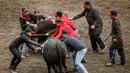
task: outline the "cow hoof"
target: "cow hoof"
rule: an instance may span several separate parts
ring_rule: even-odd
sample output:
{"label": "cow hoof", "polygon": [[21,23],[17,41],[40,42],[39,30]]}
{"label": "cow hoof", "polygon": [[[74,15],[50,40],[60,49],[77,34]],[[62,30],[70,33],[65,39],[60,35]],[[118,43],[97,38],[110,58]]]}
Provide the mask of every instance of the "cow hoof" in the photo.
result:
{"label": "cow hoof", "polygon": [[69,70],[65,70],[65,73],[69,73]]}

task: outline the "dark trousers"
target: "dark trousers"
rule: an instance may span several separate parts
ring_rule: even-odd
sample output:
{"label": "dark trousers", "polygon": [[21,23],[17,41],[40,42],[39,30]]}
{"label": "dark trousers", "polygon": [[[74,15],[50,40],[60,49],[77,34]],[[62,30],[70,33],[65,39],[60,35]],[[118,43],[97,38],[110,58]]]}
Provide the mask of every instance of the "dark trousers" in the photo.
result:
{"label": "dark trousers", "polygon": [[90,38],[92,47],[94,52],[98,52],[98,44],[102,50],[103,48],[104,50],[105,46],[100,37],[100,34],[95,34],[97,35],[91,35]]}
{"label": "dark trousers", "polygon": [[11,48],[10,49],[11,52],[14,56],[12,60],[10,65],[11,67],[11,68],[15,70],[18,65],[21,61],[22,59],[18,49],[19,48],[13,47]]}
{"label": "dark trousers", "polygon": [[109,50],[110,62],[114,64],[115,64],[115,54],[117,49],[119,56],[120,54],[121,59],[120,57],[121,62],[119,63],[124,64],[125,64],[125,56],[124,49],[122,48],[118,48],[111,46]]}

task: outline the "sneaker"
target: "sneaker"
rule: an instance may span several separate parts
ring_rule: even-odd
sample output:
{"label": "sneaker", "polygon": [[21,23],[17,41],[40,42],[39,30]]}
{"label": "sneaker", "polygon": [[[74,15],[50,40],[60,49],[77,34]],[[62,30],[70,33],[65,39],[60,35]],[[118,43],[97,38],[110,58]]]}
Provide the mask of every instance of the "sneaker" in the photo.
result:
{"label": "sneaker", "polygon": [[11,73],[18,73],[16,71],[12,70]]}
{"label": "sneaker", "polygon": [[126,64],[124,63],[118,62],[115,64],[124,66]]}
{"label": "sneaker", "polygon": [[23,55],[20,57],[23,59],[27,58]]}
{"label": "sneaker", "polygon": [[12,66],[10,64],[9,69],[12,69]]}
{"label": "sneaker", "polygon": [[107,63],[106,66],[109,67],[111,67],[115,65],[112,63]]}
{"label": "sneaker", "polygon": [[26,57],[30,56],[30,53],[28,53],[24,55],[28,56]]}
{"label": "sneaker", "polygon": [[105,48],[100,51],[100,54],[104,54],[105,50],[106,52],[107,46],[105,46]]}

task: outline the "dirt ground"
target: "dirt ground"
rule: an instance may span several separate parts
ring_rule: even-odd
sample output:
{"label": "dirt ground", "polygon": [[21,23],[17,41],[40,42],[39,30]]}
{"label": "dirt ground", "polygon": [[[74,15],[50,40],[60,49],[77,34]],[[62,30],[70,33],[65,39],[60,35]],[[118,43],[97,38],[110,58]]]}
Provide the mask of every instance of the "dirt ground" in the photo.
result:
{"label": "dirt ground", "polygon": [[[20,10],[23,6],[24,7],[28,8],[31,13],[34,10],[39,10],[41,13],[46,14],[53,16],[54,12],[58,11],[56,10],[61,10],[65,13],[70,17],[79,13],[83,10],[82,3],[83,5],[84,0],[0,0],[0,48],[0,73],[10,73],[10,71],[8,68],[10,62],[12,58],[12,54],[9,52],[8,47],[11,41],[19,35],[20,30],[19,21],[18,19],[21,13]],[[88,52],[91,51],[92,51],[91,48],[89,37],[87,33],[88,27],[88,25],[84,17],[77,20],[73,21],[79,28],[79,32],[81,36],[81,40],[87,45],[88,49],[86,56],[87,61],[88,59],[88,64],[84,64],[89,73],[130,73],[130,48],[129,50],[130,44],[130,0],[92,0],[93,5],[97,6],[99,8],[104,24],[103,30],[104,28],[104,30],[101,36],[103,40],[104,39],[109,35],[111,28],[111,20],[109,16],[107,14],[108,11],[112,9],[116,9],[119,13],[119,17],[121,20],[122,26],[122,30],[124,41],[124,43],[125,47],[124,47],[126,55],[126,65],[124,66],[119,66],[115,65],[114,67],[107,67],[104,65],[108,62],[109,62],[108,50],[111,43],[111,39],[104,43],[108,46],[108,48],[104,55],[96,54],[90,55]],[[20,73],[47,73],[47,68],[45,63],[41,55],[39,54],[33,54],[29,57],[28,57],[21,62],[18,67],[17,72]],[[68,63],[67,63],[70,69],[73,66],[69,66],[70,65],[68,61]],[[119,61],[119,57],[117,54],[117,61]]]}

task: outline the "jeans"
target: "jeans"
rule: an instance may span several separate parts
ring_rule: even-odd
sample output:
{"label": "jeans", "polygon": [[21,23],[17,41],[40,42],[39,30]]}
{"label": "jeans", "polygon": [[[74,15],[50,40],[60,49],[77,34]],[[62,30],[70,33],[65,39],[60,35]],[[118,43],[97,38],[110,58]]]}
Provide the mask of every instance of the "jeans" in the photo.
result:
{"label": "jeans", "polygon": [[75,51],[72,56],[73,56],[74,64],[74,68],[76,69],[80,68],[82,71],[82,73],[88,73],[86,69],[81,62],[86,53],[87,49],[86,47],[85,49],[83,49],[79,51]]}

